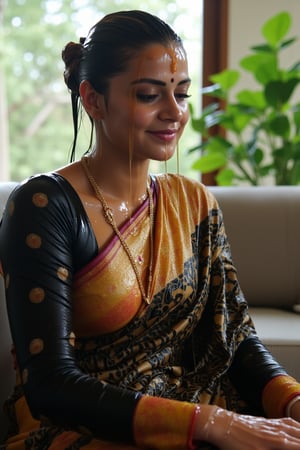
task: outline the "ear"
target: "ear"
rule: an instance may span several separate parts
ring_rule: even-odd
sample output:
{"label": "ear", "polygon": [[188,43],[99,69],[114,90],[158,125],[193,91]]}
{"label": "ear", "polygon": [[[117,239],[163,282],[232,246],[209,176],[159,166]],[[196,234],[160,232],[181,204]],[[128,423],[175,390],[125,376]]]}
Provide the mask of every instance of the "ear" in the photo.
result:
{"label": "ear", "polygon": [[95,120],[101,120],[103,117],[105,109],[105,105],[104,96],[100,94],[94,89],[89,81],[83,80],[80,85],[79,90],[80,95],[82,103],[86,111],[91,118]]}

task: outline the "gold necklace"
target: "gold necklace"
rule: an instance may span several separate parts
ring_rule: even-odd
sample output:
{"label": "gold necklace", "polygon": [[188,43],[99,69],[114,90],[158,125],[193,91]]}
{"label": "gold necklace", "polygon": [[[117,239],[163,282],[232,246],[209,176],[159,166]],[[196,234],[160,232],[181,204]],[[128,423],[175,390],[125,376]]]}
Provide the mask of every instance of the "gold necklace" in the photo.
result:
{"label": "gold necklace", "polygon": [[148,269],[147,292],[145,291],[139,272],[136,262],[129,247],[120,232],[116,224],[112,210],[109,206],[104,198],[100,189],[89,169],[88,159],[85,155],[81,160],[84,170],[97,198],[101,203],[103,210],[103,214],[106,221],[112,228],[114,232],[117,236],[123,248],[126,253],[134,271],[139,287],[143,301],[149,305],[150,303],[150,294],[152,279],[153,251],[153,234],[154,212],[154,208],[152,192],[150,187],[147,183],[147,194],[149,201],[150,239],[150,257]]}

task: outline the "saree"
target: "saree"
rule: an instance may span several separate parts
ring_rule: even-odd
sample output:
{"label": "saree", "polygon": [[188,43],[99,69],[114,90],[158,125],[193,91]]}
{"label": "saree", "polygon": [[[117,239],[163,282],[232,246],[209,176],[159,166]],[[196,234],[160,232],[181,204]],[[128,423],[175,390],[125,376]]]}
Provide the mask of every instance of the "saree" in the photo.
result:
{"label": "saree", "polygon": [[[151,287],[152,303],[148,306],[142,302],[134,272],[118,239],[114,238],[102,253],[77,274],[74,286],[74,332],[81,337],[75,342],[82,369],[104,381],[143,392],[147,394],[196,402],[215,402],[223,406],[229,406],[224,390],[219,384],[221,376],[226,373],[239,342],[253,330],[251,320],[247,314],[247,307],[236,280],[236,274],[229,258],[230,253],[223,226],[219,222],[219,215],[214,212],[204,195],[199,197],[195,205],[191,205],[191,200],[194,196],[179,178],[169,176],[159,179],[159,199],[156,206],[153,277]],[[137,260],[148,260],[149,248],[144,245],[149,231],[147,208],[142,208],[121,231]],[[209,215],[211,218],[209,227],[220,227],[218,241],[210,242],[210,235],[207,231]],[[180,204],[188,205],[184,214],[178,215]],[[93,299],[89,312],[86,307],[86,298]],[[103,330],[102,334],[90,339],[87,335],[96,335],[97,330]],[[205,221],[198,220],[199,208]],[[206,258],[212,251],[209,247],[214,247],[214,256]],[[146,266],[141,279],[146,280]],[[95,304],[101,305],[101,311],[95,309]],[[189,212],[194,210],[194,218]],[[199,251],[199,242],[203,248]]]}
{"label": "saree", "polygon": [[[215,198],[201,184],[177,175],[166,174],[154,177],[153,187],[155,206],[155,218],[153,242],[153,273],[150,289],[152,302],[148,306],[142,300],[135,274],[118,239],[114,237],[95,257],[77,272],[73,280],[72,297],[72,317],[73,329],[69,343],[74,347],[77,364],[82,372],[104,383],[139,392],[145,395],[191,403],[215,404],[236,412],[249,412],[249,406],[242,400],[229,378],[227,373],[239,344],[255,330],[247,309],[247,305],[240,288],[232,261],[221,212]],[[39,420],[33,419],[24,397],[21,383],[17,382],[14,394],[5,405],[12,422],[12,435],[7,442],[6,449],[47,448],[58,450],[66,448],[105,449],[129,449],[137,447],[96,439],[85,430],[54,426],[46,417]],[[150,250],[146,244],[150,230],[147,200],[120,229],[140,268],[142,281],[146,284]]]}

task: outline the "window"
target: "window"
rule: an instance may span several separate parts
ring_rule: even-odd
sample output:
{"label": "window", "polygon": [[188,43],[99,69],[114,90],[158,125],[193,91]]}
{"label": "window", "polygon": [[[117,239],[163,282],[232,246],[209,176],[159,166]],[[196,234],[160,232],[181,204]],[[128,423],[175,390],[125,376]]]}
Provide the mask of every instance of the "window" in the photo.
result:
{"label": "window", "polygon": [[[87,33],[95,18],[118,9],[150,9],[148,3],[135,0],[128,2],[117,0],[110,2],[106,11],[99,12],[97,6],[98,2],[92,0],[78,1],[47,0],[24,4],[25,0],[11,0],[5,3],[2,25],[4,37],[7,43],[3,48],[3,65],[0,69],[0,134],[1,138],[0,167],[0,179],[21,180],[32,174],[55,169],[67,163],[73,135],[70,98],[63,81],[63,66],[60,57],[61,50],[66,43]],[[151,11],[170,23],[183,39],[189,56],[191,76],[193,80],[191,100],[197,109],[200,104],[199,92],[201,68],[201,43],[202,3],[188,0],[183,4],[178,0],[172,2],[162,0],[151,2]],[[188,128],[180,145],[181,158],[180,171],[196,176],[190,173],[191,157],[187,157],[186,149],[194,146],[198,136]],[[80,147],[77,155],[82,154],[88,146],[89,130],[83,127],[81,134]],[[176,171],[176,158],[168,164],[167,170]],[[167,168],[155,167],[159,172]]]}

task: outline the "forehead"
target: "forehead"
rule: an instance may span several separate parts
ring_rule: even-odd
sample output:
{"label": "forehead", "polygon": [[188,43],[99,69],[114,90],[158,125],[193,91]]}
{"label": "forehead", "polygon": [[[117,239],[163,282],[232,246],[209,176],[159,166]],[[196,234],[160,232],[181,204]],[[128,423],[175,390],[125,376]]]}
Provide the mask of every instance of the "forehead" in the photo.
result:
{"label": "forehead", "polygon": [[179,75],[183,73],[186,76],[188,72],[188,66],[187,57],[185,51],[181,46],[175,45],[163,46],[159,44],[153,44],[148,46],[147,46],[138,52],[131,60],[128,65],[129,72],[133,72],[138,75],[160,72],[166,72],[174,75],[178,74]]}

